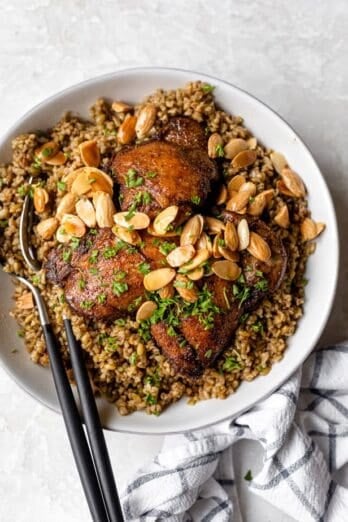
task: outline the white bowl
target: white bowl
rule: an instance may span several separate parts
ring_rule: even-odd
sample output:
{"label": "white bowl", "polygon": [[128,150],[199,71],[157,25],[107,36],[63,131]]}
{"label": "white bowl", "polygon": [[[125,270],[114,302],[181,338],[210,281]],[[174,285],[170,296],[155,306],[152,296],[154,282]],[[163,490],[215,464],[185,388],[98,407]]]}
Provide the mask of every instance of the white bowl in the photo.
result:
{"label": "white bowl", "polygon": [[[284,120],[261,102],[245,92],[228,83],[206,75],[189,71],[160,68],[141,68],[121,71],[84,82],[56,94],[37,106],[20,119],[0,141],[0,161],[10,161],[10,140],[20,133],[51,127],[68,109],[88,118],[88,107],[99,97],[137,102],[158,88],[168,89],[179,87],[192,80],[202,80],[215,85],[215,94],[218,102],[226,111],[244,117],[246,125],[264,145],[284,153],[291,166],[301,174],[309,190],[309,204],[315,218],[326,223],[328,229],[318,240],[316,252],[308,261],[305,313],[299,324],[296,333],[288,340],[288,347],[282,361],[276,364],[267,376],[259,377],[252,382],[242,384],[236,392],[225,400],[210,400],[200,402],[194,406],[187,406],[185,398],[173,405],[158,417],[139,412],[125,417],[119,416],[115,407],[102,400],[98,401],[104,426],[111,430],[136,433],[159,434],[196,429],[236,415],[249,408],[257,401],[269,394],[286,380],[298,368],[314,347],[327,321],[334,297],[338,270],[338,236],[334,207],[326,184],[311,154],[303,142]],[[38,400],[55,411],[59,410],[50,371],[32,363],[21,341],[16,334],[18,327],[8,314],[12,304],[11,297],[12,287],[9,276],[1,271],[0,276],[1,299],[0,308],[0,339],[1,347],[0,358],[4,367],[21,387]],[[10,353],[13,347],[17,347],[20,353]]]}

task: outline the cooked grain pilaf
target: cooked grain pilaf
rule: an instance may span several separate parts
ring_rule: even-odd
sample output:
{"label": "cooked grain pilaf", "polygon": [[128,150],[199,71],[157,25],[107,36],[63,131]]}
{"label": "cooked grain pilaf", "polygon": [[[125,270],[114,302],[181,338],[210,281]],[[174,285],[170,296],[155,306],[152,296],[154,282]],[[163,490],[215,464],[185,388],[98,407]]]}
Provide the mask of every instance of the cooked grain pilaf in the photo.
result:
{"label": "cooked grain pilaf", "polygon": [[[288,255],[288,265],[285,278],[279,290],[264,300],[255,312],[251,313],[238,328],[231,346],[218,359],[213,368],[208,368],[200,378],[192,379],[177,375],[153,341],[143,342],[137,332],[138,325],[133,319],[117,320],[109,327],[102,320],[92,324],[71,312],[65,304],[63,290],[45,282],[44,273],[34,275],[29,273],[21,258],[18,241],[19,218],[30,173],[36,175],[41,172],[34,157],[34,150],[49,139],[58,142],[67,159],[63,166],[44,166],[47,177],[45,187],[50,196],[50,204],[39,219],[44,219],[54,215],[53,201],[59,201],[64,193],[64,184],[59,183],[67,173],[82,166],[78,145],[87,140],[96,139],[101,153],[100,168],[108,171],[111,158],[116,150],[120,149],[116,137],[117,131],[126,113],[115,113],[110,103],[100,98],[91,109],[91,122],[67,114],[52,130],[17,136],[13,141],[13,163],[0,167],[0,215],[1,235],[0,258],[6,260],[5,271],[20,273],[32,278],[39,287],[46,301],[56,333],[63,344],[65,339],[61,319],[63,311],[71,314],[75,334],[83,345],[96,390],[116,404],[122,416],[140,409],[157,416],[165,407],[186,395],[190,403],[209,398],[225,398],[236,390],[243,379],[249,381],[260,375],[267,375],[273,364],[283,358],[288,336],[292,335],[303,312],[306,260],[316,245],[301,240],[300,224],[309,214],[305,199],[284,196],[277,191],[270,205],[268,223],[283,239]],[[219,133],[225,145],[231,138],[253,139],[251,133],[244,127],[242,118],[230,115],[222,111],[215,105],[212,89],[204,83],[196,82],[174,91],[158,91],[143,103],[151,101],[157,108],[156,122],[149,135],[154,135],[171,116],[186,115],[200,122],[207,128],[207,134]],[[46,366],[48,360],[36,310],[32,308],[25,309],[18,299],[28,291],[16,282],[14,316],[19,324],[19,335],[23,337],[32,362]],[[276,182],[279,178],[270,159],[271,152],[255,141],[248,142],[257,152],[257,161],[245,170],[232,168],[230,160],[222,160],[226,179],[241,173],[257,185],[257,192],[270,188],[276,188]],[[279,228],[272,220],[284,201],[288,205],[291,223],[288,229]],[[51,248],[57,244],[56,240],[43,241],[33,234],[32,241],[37,249],[38,257],[42,262]],[[65,350],[66,365],[70,366]]]}

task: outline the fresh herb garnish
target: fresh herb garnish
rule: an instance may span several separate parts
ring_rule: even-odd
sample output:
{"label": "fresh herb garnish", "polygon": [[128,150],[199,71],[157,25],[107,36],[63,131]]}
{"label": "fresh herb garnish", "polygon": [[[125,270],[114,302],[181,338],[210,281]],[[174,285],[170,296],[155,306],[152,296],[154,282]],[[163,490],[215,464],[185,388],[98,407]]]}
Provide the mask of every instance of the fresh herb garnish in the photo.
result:
{"label": "fresh herb garnish", "polygon": [[72,255],[72,253],[70,249],[68,250],[64,250],[62,254],[62,257],[63,261],[69,263],[71,259]]}
{"label": "fresh herb garnish", "polygon": [[86,287],[86,281],[84,279],[80,278],[78,281],[78,287],[81,291],[85,289]]}
{"label": "fresh herb garnish", "polygon": [[80,243],[80,239],[76,237],[73,237],[70,242],[70,247],[71,245],[72,250],[76,250],[79,247]]}
{"label": "fresh herb garnish", "polygon": [[85,310],[89,310],[94,306],[94,302],[91,300],[83,300],[80,304],[81,308]]}
{"label": "fresh herb garnish", "polygon": [[0,220],[0,228],[4,229],[5,228],[8,226],[8,220]]}
{"label": "fresh herb garnish", "polygon": [[120,326],[124,326],[126,323],[125,319],[121,318],[117,319],[114,322],[115,325]]}
{"label": "fresh herb garnish", "polygon": [[157,175],[157,173],[150,171],[151,172],[147,172],[145,175],[146,178],[151,179],[155,178]]}
{"label": "fresh herb garnish", "polygon": [[59,191],[66,191],[67,185],[67,183],[62,181],[58,181],[57,183],[57,187]]}
{"label": "fresh herb garnish", "polygon": [[205,357],[207,358],[211,358],[212,354],[212,349],[210,349],[205,352]]}
{"label": "fresh herb garnish", "polygon": [[128,287],[127,283],[123,282],[120,282],[116,280],[115,279],[112,283],[112,289],[113,293],[119,297],[128,290]]}
{"label": "fresh herb garnish", "polygon": [[51,154],[52,156],[53,151],[54,151],[52,147],[45,147],[45,148],[41,150],[41,154],[44,158],[48,158]]}
{"label": "fresh herb garnish", "polygon": [[137,359],[138,357],[136,352],[133,352],[129,358],[129,361],[132,366],[135,366],[137,362]]}
{"label": "fresh herb garnish", "polygon": [[176,244],[174,242],[170,242],[164,241],[160,243],[159,248],[160,253],[161,253],[166,256],[173,250],[176,248]]}
{"label": "fresh herb garnish", "polygon": [[253,480],[252,471],[250,470],[248,470],[244,477],[244,480],[248,481],[252,481]]}
{"label": "fresh herb garnish", "polygon": [[200,196],[196,195],[192,196],[191,199],[192,203],[196,204],[194,205],[199,205],[201,203],[201,199]]}
{"label": "fresh herb garnish", "polygon": [[264,328],[263,324],[259,319],[258,321],[254,323],[251,327],[254,332],[259,333],[263,336],[264,334]]}
{"label": "fresh herb garnish", "polygon": [[98,259],[99,253],[99,251],[97,250],[93,250],[88,260],[90,264],[96,264]]}
{"label": "fresh herb garnish", "polygon": [[157,399],[153,396],[151,394],[147,394],[145,398],[146,403],[150,405],[154,405],[157,404]]}
{"label": "fresh herb garnish", "polygon": [[89,271],[93,276],[97,276],[99,275],[99,271],[98,268],[95,267],[91,267],[89,270]]}
{"label": "fresh herb garnish", "polygon": [[216,149],[215,149],[217,157],[224,157],[224,146],[223,148],[222,144],[218,144],[217,146],[216,144]]}
{"label": "fresh herb garnish", "polygon": [[215,88],[216,87],[207,83],[206,83],[202,85],[201,88],[205,93],[210,93],[214,91]]}
{"label": "fresh herb garnish", "polygon": [[137,175],[136,171],[133,169],[129,169],[126,175],[125,180],[126,186],[129,188],[135,188],[140,186],[143,185],[144,181],[142,177]]}
{"label": "fresh herb garnish", "polygon": [[242,369],[242,367],[239,361],[235,358],[231,356],[227,356],[229,357],[226,357],[224,362],[222,368],[224,371],[229,372]]}
{"label": "fresh herb garnish", "polygon": [[146,262],[143,262],[139,264],[138,269],[139,272],[144,275],[148,274],[151,270],[150,264]]}
{"label": "fresh herb garnish", "polygon": [[104,304],[106,302],[107,298],[106,294],[104,293],[102,293],[97,296],[97,302],[100,304]]}

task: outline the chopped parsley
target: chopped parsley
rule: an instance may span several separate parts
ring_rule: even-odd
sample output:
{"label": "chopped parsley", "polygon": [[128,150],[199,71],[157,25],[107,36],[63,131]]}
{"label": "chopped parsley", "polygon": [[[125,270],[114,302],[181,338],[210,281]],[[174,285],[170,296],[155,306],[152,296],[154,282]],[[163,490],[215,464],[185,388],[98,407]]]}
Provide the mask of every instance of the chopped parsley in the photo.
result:
{"label": "chopped parsley", "polygon": [[248,470],[244,477],[244,480],[249,481],[249,482],[253,480],[252,471],[250,470]]}
{"label": "chopped parsley", "polygon": [[216,149],[215,149],[217,157],[224,157],[224,148],[221,144],[217,144],[219,145],[216,145]]}
{"label": "chopped parsley", "polygon": [[225,247],[226,245],[225,240],[223,238],[219,238],[217,242],[218,244],[218,246]]}
{"label": "chopped parsley", "polygon": [[144,275],[148,274],[151,270],[150,264],[146,262],[143,262],[139,264],[138,269],[139,272]]}
{"label": "chopped parsley", "polygon": [[88,258],[90,264],[96,264],[98,259],[99,253],[99,251],[97,250],[93,250],[90,255],[89,260]]}
{"label": "chopped parsley", "polygon": [[136,352],[133,352],[129,358],[129,361],[132,366],[135,366],[137,362],[138,357]]}
{"label": "chopped parsley", "polygon": [[90,273],[94,276],[98,276],[99,272],[98,268],[94,267],[91,267],[89,270]]}
{"label": "chopped parsley", "polygon": [[33,283],[36,285],[40,284],[41,280],[41,276],[36,274],[31,277]]}
{"label": "chopped parsley", "polygon": [[67,185],[67,183],[62,181],[58,181],[57,183],[57,187],[59,191],[66,191]]}
{"label": "chopped parsley", "polygon": [[76,237],[73,237],[70,242],[70,247],[71,245],[72,250],[76,250],[79,247],[80,243],[80,239]]}
{"label": "chopped parsley", "polygon": [[8,220],[0,220],[0,228],[4,228],[3,229],[7,227],[8,225]]}
{"label": "chopped parsley", "polygon": [[258,321],[254,323],[251,327],[254,332],[259,333],[263,336],[264,334],[264,328],[263,324],[259,319]]}
{"label": "chopped parsley", "polygon": [[241,275],[237,280],[235,284],[233,284],[232,289],[234,297],[239,301],[239,309],[245,301],[248,300],[251,294],[251,288],[245,284],[245,279],[243,274],[241,274]]}
{"label": "chopped parsley", "polygon": [[63,261],[69,263],[71,259],[72,255],[72,253],[70,249],[68,250],[64,250],[62,256]]}
{"label": "chopped parsley", "polygon": [[23,338],[25,334],[24,330],[18,330],[17,332],[17,336],[21,338]]}
{"label": "chopped parsley", "polygon": [[144,383],[149,385],[152,386],[158,386],[160,383],[161,379],[159,376],[157,370],[154,374],[150,375],[146,375],[146,376],[144,379]]}
{"label": "chopped parsley", "polygon": [[106,302],[107,298],[106,294],[104,293],[102,293],[97,296],[97,302],[100,304],[104,304]]}
{"label": "chopped parsley", "polygon": [[86,281],[84,279],[80,278],[78,281],[78,287],[81,291],[85,289],[86,287]]}
{"label": "chopped parsley", "polygon": [[214,91],[215,88],[216,87],[207,83],[206,83],[202,85],[201,88],[205,93],[210,93]]}
{"label": "chopped parsley", "polygon": [[46,148],[42,149],[41,154],[44,158],[47,158],[53,154],[54,150],[52,147],[44,147]]}
{"label": "chopped parsley", "polygon": [[171,324],[167,329],[167,333],[170,337],[174,337],[178,334],[177,333],[175,329]]}
{"label": "chopped parsley", "polygon": [[191,201],[196,205],[200,205],[201,201],[201,200],[200,196],[196,195],[195,195],[191,197]]}
{"label": "chopped parsley", "polygon": [[167,256],[170,252],[176,248],[176,244],[174,242],[170,242],[164,241],[159,245],[159,250],[163,255]]}
{"label": "chopped parsley", "polygon": [[80,304],[81,308],[85,310],[89,310],[94,306],[94,302],[90,300],[83,300]]}
{"label": "chopped parsley", "polygon": [[191,289],[195,286],[194,285],[193,281],[187,280],[189,281],[185,281],[177,280],[174,283],[174,287],[179,288],[184,288]]}
{"label": "chopped parsley", "polygon": [[125,180],[126,186],[129,188],[135,188],[140,186],[143,185],[144,181],[142,177],[137,175],[136,171],[133,169],[129,169],[126,175]]}
{"label": "chopped parsley", "polygon": [[205,357],[210,359],[212,355],[212,349],[210,349],[205,352]]}
{"label": "chopped parsley", "polygon": [[126,323],[125,319],[121,318],[117,319],[114,322],[115,325],[120,326],[124,326]]}
{"label": "chopped parsley", "polygon": [[246,313],[242,314],[239,319],[239,322],[242,324],[246,322],[250,314],[247,311]]}
{"label": "chopped parsley", "polygon": [[229,356],[227,357],[226,357],[224,362],[222,366],[222,369],[227,372],[231,372],[235,370],[239,370],[243,368],[242,367],[240,363],[235,357]]}
{"label": "chopped parsley", "polygon": [[132,303],[130,303],[130,304],[127,308],[128,311],[131,312],[138,308],[142,301],[142,296],[137,297],[139,298],[134,299]]}
{"label": "chopped parsley", "polygon": [[145,399],[146,403],[150,405],[154,405],[157,404],[157,400],[153,395],[149,394],[148,393],[145,397]]}
{"label": "chopped parsley", "polygon": [[147,172],[145,175],[146,178],[151,179],[155,178],[157,175],[157,173],[150,171],[151,172]]}
{"label": "chopped parsley", "polygon": [[268,289],[268,280],[264,278],[262,278],[254,284],[254,288],[257,290],[263,291],[267,291]]}
{"label": "chopped parsley", "polygon": [[113,293],[119,297],[128,290],[128,286],[127,283],[114,280],[112,283],[112,289]]}

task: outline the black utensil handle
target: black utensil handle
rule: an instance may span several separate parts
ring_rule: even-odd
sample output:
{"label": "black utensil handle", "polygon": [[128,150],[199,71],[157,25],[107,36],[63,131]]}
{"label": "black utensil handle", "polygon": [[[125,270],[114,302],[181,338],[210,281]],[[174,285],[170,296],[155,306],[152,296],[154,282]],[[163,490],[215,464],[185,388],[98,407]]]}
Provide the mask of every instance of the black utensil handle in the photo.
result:
{"label": "black utensil handle", "polygon": [[86,425],[88,437],[95,465],[108,513],[111,522],[122,522],[124,520],[109,456],[102,428],[98,411],[83,356],[83,352],[73,333],[71,322],[69,319],[64,319],[65,328],[75,380],[77,385],[84,420]]}
{"label": "black utensil handle", "polygon": [[65,370],[57,341],[54,333],[50,324],[44,324],[42,327],[50,360],[50,364],[58,398],[72,450],[86,498],[94,522],[108,522],[108,519],[96,474],[79,413]]}

